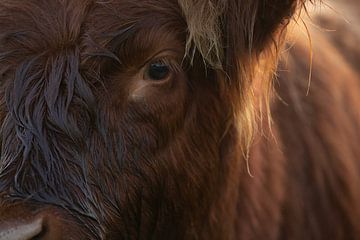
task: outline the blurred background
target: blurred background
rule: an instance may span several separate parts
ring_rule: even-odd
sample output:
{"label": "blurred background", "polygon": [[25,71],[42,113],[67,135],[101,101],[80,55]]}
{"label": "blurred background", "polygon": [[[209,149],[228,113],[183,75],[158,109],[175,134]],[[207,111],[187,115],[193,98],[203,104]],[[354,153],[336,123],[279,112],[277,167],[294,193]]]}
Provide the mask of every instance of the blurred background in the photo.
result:
{"label": "blurred background", "polygon": [[351,66],[360,74],[360,0],[324,0],[323,6],[312,7],[312,11],[314,23],[318,31],[322,31],[324,36],[328,38],[342,54]]}
{"label": "blurred background", "polygon": [[[288,35],[289,37],[289,44],[287,49],[289,53],[294,52],[293,48],[299,48],[306,49],[306,53],[303,53],[302,58],[307,58],[308,61],[307,72],[311,72],[312,76],[316,78],[316,74],[320,74],[318,65],[324,64],[324,59],[330,65],[327,70],[335,70],[339,73],[345,69],[351,69],[360,82],[360,0],[322,0],[322,3],[313,4],[309,3],[307,6],[307,11],[303,10],[298,18],[295,18],[295,22],[290,26]],[[306,73],[302,78],[307,78]]]}

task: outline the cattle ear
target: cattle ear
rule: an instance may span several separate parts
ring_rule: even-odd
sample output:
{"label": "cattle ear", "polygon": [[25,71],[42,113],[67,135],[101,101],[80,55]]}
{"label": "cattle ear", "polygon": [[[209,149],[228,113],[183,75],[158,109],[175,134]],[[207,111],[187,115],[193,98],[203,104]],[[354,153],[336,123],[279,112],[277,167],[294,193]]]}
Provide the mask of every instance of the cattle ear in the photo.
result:
{"label": "cattle ear", "polygon": [[258,54],[268,47],[268,43],[279,42],[275,35],[283,30],[291,18],[299,4],[303,3],[304,0],[227,0],[227,8],[223,15],[222,23],[224,27],[224,47],[226,54],[231,56],[233,52],[238,56],[249,54]]}
{"label": "cattle ear", "polygon": [[[260,1],[249,0],[250,4],[254,4],[257,6],[252,6],[256,11],[255,18],[254,22],[249,24],[253,24],[254,28],[253,37],[253,42],[254,48],[261,50],[268,42],[273,36],[276,31],[280,29],[281,30],[285,27],[293,15],[298,5],[303,5],[305,0],[258,0]],[[251,36],[248,37],[251,38]]]}

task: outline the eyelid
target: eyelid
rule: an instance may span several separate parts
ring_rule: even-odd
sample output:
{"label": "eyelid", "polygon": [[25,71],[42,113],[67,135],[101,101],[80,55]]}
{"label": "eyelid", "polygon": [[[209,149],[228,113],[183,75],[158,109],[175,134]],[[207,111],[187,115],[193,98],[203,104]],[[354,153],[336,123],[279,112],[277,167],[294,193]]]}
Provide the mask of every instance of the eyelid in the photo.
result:
{"label": "eyelid", "polygon": [[180,57],[181,53],[180,52],[173,49],[165,49],[156,53],[147,59],[144,63],[140,68],[143,68],[151,63],[159,61],[168,65],[169,65],[170,69],[173,71],[177,72],[181,70],[181,63],[180,59],[183,59]]}

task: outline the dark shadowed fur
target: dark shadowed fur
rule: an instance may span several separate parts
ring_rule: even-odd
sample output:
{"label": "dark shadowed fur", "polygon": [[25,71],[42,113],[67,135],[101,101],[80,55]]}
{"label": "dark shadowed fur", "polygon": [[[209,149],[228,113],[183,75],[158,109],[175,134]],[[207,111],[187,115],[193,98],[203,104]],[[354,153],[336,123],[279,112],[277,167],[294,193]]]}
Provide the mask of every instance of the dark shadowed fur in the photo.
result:
{"label": "dark shadowed fur", "polygon": [[[293,13],[305,6],[302,0],[222,0],[204,1],[182,0],[113,0],[107,1],[79,0],[0,0],[0,231],[4,223],[44,216],[58,216],[48,222],[39,239],[318,239],[360,239],[360,191],[356,185],[360,180],[360,149],[357,145],[360,138],[360,68],[357,62],[359,55],[350,55],[354,46],[333,35],[312,32],[315,53],[312,84],[307,97],[308,54],[307,39],[300,36],[297,44],[280,63],[275,84],[277,95],[269,93],[270,80],[283,47],[286,30]],[[149,78],[149,65],[160,62],[169,68],[169,74],[160,81]],[[266,120],[255,116],[267,116],[267,105],[271,108],[274,122],[267,135],[254,131],[256,123],[266,128]],[[359,34],[344,28],[340,34],[359,42]],[[326,14],[319,22],[333,24],[333,19]],[[59,234],[55,228],[66,229]]]}

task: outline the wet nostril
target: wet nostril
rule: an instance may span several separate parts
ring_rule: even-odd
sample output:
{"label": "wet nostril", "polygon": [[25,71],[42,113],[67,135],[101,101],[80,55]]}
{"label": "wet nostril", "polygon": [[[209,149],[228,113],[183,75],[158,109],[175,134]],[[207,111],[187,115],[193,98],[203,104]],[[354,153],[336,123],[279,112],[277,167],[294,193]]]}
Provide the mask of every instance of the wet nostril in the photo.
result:
{"label": "wet nostril", "polygon": [[25,223],[12,223],[0,224],[0,240],[24,240],[39,239],[38,237],[41,233],[43,230],[43,222],[42,218],[39,218],[31,222]]}

